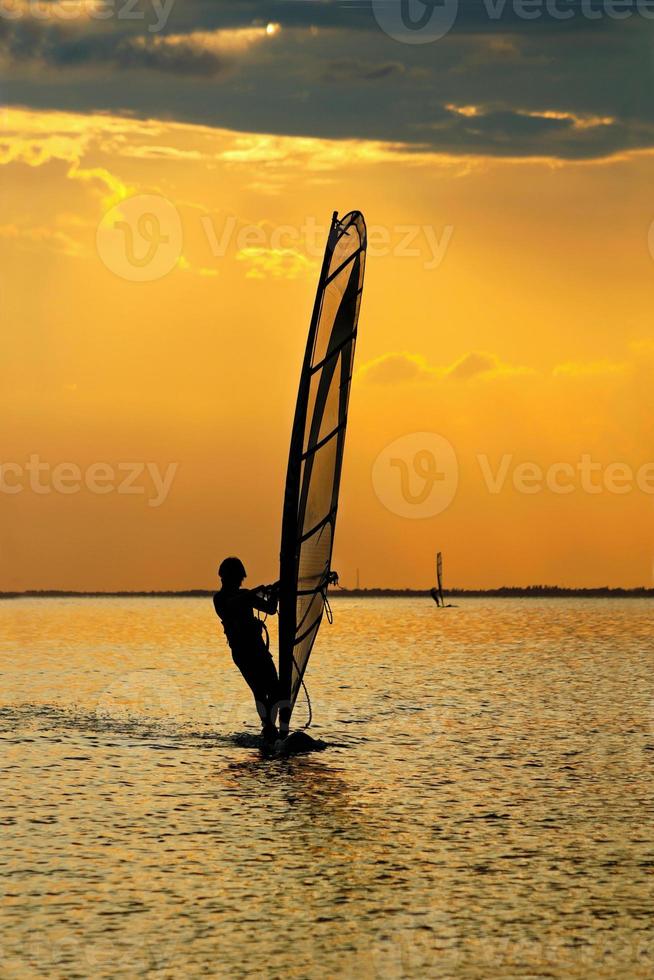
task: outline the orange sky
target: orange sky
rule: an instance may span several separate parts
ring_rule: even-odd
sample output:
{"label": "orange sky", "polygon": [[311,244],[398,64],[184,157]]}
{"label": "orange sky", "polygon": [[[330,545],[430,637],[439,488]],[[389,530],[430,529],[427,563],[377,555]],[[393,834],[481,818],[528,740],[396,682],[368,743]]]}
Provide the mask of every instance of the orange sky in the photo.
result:
{"label": "orange sky", "polygon": [[[653,159],[647,152],[596,162],[497,160],[418,153],[399,144],[274,137],[115,116],[11,110],[4,114],[0,240],[6,330],[1,363],[3,432],[0,588],[145,589],[211,587],[218,559],[231,552],[243,556],[252,582],[276,578],[284,471],[299,368],[320,263],[316,248],[333,209],[364,211],[371,236],[334,561],[344,585],[352,585],[358,567],[363,585],[428,587],[436,548],[446,553],[447,584],[471,587],[545,582],[566,585],[651,585],[654,548],[654,485],[653,392],[654,338],[649,312],[654,261],[648,247]],[[448,441],[456,457],[458,481],[452,502],[438,514],[443,488],[454,480],[451,468],[423,505],[410,502],[428,488],[415,469],[417,453],[430,451],[432,434]],[[156,268],[143,263],[156,222],[165,242]],[[566,465],[563,494],[546,486],[554,464]],[[541,469],[526,491],[514,469],[527,462]],[[36,490],[24,466],[32,456],[45,465]],[[591,493],[577,467],[585,455],[595,464]],[[504,459],[506,480],[492,492],[484,475],[496,474]],[[402,495],[400,458],[404,460],[410,496]],[[117,492],[130,467],[134,485]],[[125,253],[131,235],[134,261]]]}

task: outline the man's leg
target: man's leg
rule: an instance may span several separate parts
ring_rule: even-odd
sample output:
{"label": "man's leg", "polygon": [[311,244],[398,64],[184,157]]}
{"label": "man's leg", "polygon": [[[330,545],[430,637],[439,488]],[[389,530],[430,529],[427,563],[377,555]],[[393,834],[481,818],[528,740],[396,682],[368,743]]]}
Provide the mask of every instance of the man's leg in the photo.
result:
{"label": "man's leg", "polygon": [[261,684],[260,673],[257,662],[253,658],[242,656],[233,656],[234,661],[239,670],[251,691],[254,697],[256,709],[261,721],[262,727],[265,728],[268,722],[269,711],[267,703],[267,689]]}
{"label": "man's leg", "polygon": [[269,651],[267,649],[261,660],[261,669],[260,673],[261,681],[261,688],[264,693],[268,714],[268,720],[271,725],[276,725],[280,696],[278,674],[273,659]]}

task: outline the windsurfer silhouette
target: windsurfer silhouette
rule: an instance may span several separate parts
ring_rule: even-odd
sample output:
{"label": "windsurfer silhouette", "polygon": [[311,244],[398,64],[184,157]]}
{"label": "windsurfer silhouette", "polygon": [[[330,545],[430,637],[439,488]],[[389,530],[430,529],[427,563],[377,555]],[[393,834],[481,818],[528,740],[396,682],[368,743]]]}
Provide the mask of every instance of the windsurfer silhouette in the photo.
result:
{"label": "windsurfer silhouette", "polygon": [[277,613],[278,597],[278,585],[262,586],[252,590],[241,588],[246,572],[243,563],[236,557],[227,557],[220,565],[218,572],[221,582],[221,589],[215,593],[213,600],[215,611],[221,621],[235,663],[253,694],[256,706],[262,725],[262,735],[267,740],[275,740],[278,736],[276,721],[279,698],[279,682],[277,672],[268,645],[267,631],[263,622],[255,614],[255,610],[270,614]]}

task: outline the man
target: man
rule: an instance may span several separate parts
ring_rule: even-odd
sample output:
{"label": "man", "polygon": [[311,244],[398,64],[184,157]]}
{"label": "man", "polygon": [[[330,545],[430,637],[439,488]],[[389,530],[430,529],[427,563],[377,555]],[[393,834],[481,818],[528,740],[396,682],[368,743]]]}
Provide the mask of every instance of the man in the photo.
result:
{"label": "man", "polygon": [[221,621],[234,661],[252,692],[262,725],[262,735],[267,740],[274,741],[278,736],[276,721],[279,698],[279,683],[277,673],[268,645],[264,623],[256,616],[254,610],[276,614],[278,601],[277,585],[260,587],[251,591],[241,588],[246,572],[242,562],[237,557],[228,557],[221,564],[218,571],[222,588],[213,596],[214,608]]}

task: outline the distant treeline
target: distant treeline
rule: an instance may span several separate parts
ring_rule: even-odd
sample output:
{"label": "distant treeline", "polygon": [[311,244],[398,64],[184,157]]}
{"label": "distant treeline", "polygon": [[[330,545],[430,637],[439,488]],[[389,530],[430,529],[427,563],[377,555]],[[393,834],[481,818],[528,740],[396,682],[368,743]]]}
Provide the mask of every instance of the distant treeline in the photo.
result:
{"label": "distant treeline", "polygon": [[[654,598],[654,588],[639,587],[630,589],[605,587],[587,588],[568,588],[555,586],[533,585],[535,586],[517,587],[504,586],[494,589],[443,589],[444,598],[558,598]],[[355,597],[430,597],[430,590],[372,589],[343,589],[333,594]]]}
{"label": "distant treeline", "polygon": [[[654,588],[639,587],[630,589],[605,587],[589,588],[568,588],[556,586],[535,585],[524,587],[513,587],[505,586],[494,589],[444,589],[445,598],[518,598],[654,598]],[[196,589],[181,591],[126,591],[104,592],[56,590],[31,590],[20,592],[0,592],[0,599],[27,598],[210,598],[215,590]],[[366,589],[341,589],[330,591],[330,598],[345,597],[368,598],[391,597],[430,597],[430,590],[372,588]]]}
{"label": "distant treeline", "polygon": [[215,590],[210,590],[194,589],[196,590],[142,591],[84,591],[62,590],[27,590],[20,592],[0,592],[0,599],[25,598],[206,598],[214,596]]}

